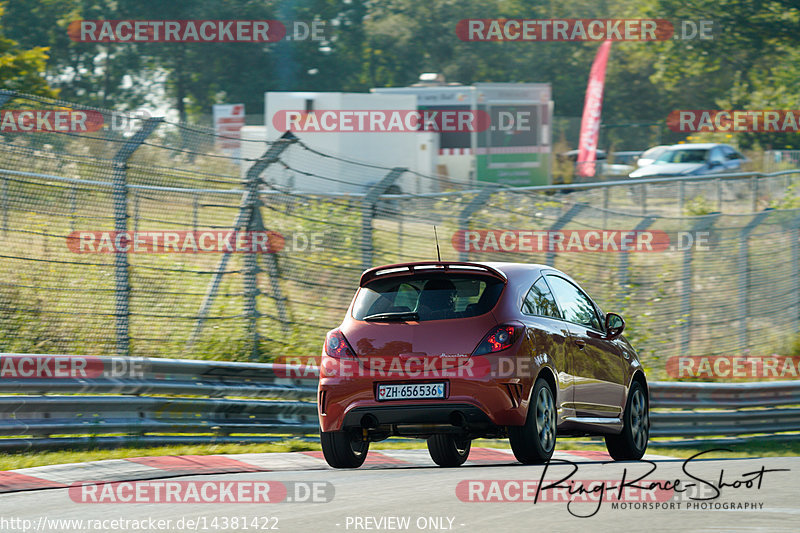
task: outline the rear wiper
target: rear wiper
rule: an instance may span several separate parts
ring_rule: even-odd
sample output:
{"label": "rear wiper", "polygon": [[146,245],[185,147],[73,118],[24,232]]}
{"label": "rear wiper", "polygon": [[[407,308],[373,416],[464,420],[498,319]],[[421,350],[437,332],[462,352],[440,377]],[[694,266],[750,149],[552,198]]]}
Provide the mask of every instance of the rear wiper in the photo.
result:
{"label": "rear wiper", "polygon": [[406,311],[408,312],[379,313],[366,316],[363,320],[368,321],[395,321],[418,320],[419,316],[417,312]]}

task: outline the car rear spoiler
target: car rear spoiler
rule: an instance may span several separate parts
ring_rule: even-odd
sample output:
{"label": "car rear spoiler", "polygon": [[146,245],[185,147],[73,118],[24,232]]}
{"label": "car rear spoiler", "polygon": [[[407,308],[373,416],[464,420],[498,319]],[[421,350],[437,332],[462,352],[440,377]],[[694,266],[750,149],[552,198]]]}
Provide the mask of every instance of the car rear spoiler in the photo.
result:
{"label": "car rear spoiler", "polygon": [[362,275],[360,281],[361,288],[376,278],[381,277],[388,277],[412,275],[417,272],[422,271],[430,272],[440,270],[446,272],[477,273],[486,274],[507,283],[507,276],[500,271],[486,265],[478,263],[444,261],[426,261],[424,262],[405,263],[385,265],[366,270]]}

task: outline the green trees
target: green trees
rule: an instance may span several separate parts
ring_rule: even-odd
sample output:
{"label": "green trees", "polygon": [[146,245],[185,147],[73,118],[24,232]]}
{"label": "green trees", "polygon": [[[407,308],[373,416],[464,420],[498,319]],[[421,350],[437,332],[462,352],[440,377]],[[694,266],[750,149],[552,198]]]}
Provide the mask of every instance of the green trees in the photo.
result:
{"label": "green trees", "polygon": [[[210,104],[226,101],[245,102],[249,114],[263,112],[263,92],[273,90],[364,91],[376,86],[400,86],[415,82],[422,71],[442,72],[449,82],[552,82],[557,116],[580,116],[588,71],[598,43],[590,42],[463,42],[454,31],[459,20],[469,18],[660,18],[675,22],[708,20],[713,24],[713,38],[656,42],[618,42],[612,47],[603,112],[603,123],[662,122],[675,109],[731,108],[735,109],[797,108],[800,65],[800,8],[795,0],[762,0],[754,3],[737,0],[469,0],[192,0],[165,3],[153,0],[5,0],[5,13],[1,15],[3,65],[0,74],[4,86],[39,91],[51,85],[65,99],[108,107],[167,106],[192,119],[209,112]],[[129,44],[78,43],[70,40],[66,30],[69,22],[81,19],[276,19],[284,22],[321,20],[325,23],[325,41],[285,40],[275,43],[151,43]],[[793,146],[795,134],[738,134],[740,145]]]}
{"label": "green trees", "polygon": [[[37,46],[27,49],[14,40],[4,35],[2,27],[0,25],[0,88],[54,97],[57,93],[48,84],[42,73],[45,69],[48,57],[48,47]],[[0,18],[3,17],[4,8],[0,4]]]}

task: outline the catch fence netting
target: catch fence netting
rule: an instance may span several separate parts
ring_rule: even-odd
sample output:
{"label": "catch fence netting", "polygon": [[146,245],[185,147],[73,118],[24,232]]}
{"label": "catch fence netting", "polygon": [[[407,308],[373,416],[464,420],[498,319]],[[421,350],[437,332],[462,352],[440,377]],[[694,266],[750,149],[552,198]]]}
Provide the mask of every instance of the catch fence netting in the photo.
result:
{"label": "catch fence netting", "polygon": [[[1,107],[19,127],[22,112],[61,114],[68,127],[12,131],[5,124],[0,139],[0,352],[98,354],[270,361],[281,355],[317,356],[326,331],[339,325],[364,269],[374,265],[437,258],[433,227],[437,228],[442,259],[542,263],[564,270],[581,283],[606,311],[620,312],[628,321],[627,334],[653,372],[662,373],[665,359],[673,355],[766,354],[786,349],[798,328],[800,293],[798,285],[800,206],[794,194],[797,173],[664,181],[516,189],[381,166],[321,151],[292,136],[269,142],[242,139],[239,154],[219,147],[228,140],[206,128],[6,92]],[[619,250],[622,233],[632,231],[641,244]]]}

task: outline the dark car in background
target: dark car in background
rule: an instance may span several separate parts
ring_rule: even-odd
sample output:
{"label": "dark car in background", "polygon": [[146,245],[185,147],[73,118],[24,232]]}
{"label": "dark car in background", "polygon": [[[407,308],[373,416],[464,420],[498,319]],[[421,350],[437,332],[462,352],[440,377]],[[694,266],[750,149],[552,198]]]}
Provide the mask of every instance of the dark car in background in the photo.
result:
{"label": "dark car in background", "polygon": [[397,436],[425,438],[433,461],[441,466],[458,466],[468,458],[471,440],[478,438],[509,438],[515,457],[524,464],[542,463],[552,456],[558,435],[602,435],[614,460],[640,459],[645,452],[649,434],[649,407],[646,377],[635,350],[622,335],[625,323],[619,315],[604,312],[569,275],[548,266],[508,263],[417,262],[376,267],[364,272],[357,292],[341,325],[327,334],[321,357],[318,402],[322,449],[327,462],[335,468],[355,468],[364,462],[370,443]]}

